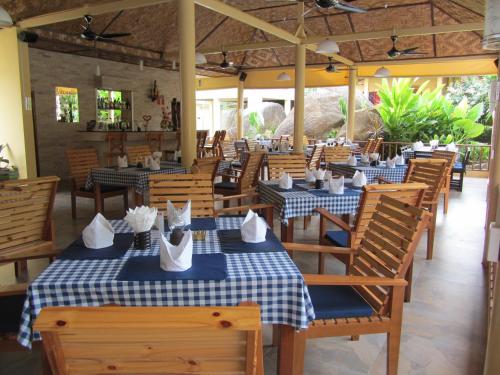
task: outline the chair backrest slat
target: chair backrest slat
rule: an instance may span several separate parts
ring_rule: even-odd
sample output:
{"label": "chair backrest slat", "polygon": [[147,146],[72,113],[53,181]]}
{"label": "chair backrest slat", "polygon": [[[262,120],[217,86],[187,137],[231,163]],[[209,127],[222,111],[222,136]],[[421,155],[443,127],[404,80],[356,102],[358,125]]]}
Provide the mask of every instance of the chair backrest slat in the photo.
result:
{"label": "chair backrest slat", "polygon": [[151,131],[146,133],[146,142],[147,142],[150,149],[151,150],[157,151],[161,151],[162,150],[162,146],[164,134],[163,132],[151,132]]}
{"label": "chair backrest slat", "polygon": [[191,213],[192,217],[205,217],[214,215],[214,195],[212,174],[200,173],[198,174],[159,174],[149,175],[150,199],[150,206],[158,208],[159,211],[166,212],[167,208],[167,201],[169,200],[178,208],[183,206],[187,201],[191,200]]}
{"label": "chair backrest slat", "polygon": [[368,150],[368,153],[379,153],[383,142],[383,138],[379,137],[377,139],[373,140],[373,142]]}
{"label": "chair backrest slat", "polygon": [[437,203],[440,191],[445,182],[447,174],[447,160],[428,158],[426,159],[411,159],[404,179],[404,183],[413,182],[423,183],[428,185],[422,204],[426,205],[431,205]]}
{"label": "chair backrest slat", "polygon": [[454,166],[456,159],[457,153],[452,151],[439,150],[435,150],[432,154],[431,158],[434,159],[443,159],[447,161],[446,167],[447,167],[448,174],[450,173]]}
{"label": "chair backrest slat", "polygon": [[52,213],[57,186],[59,178],[54,176],[31,179],[25,179],[0,182],[0,260],[5,260],[6,253],[15,256],[11,249],[17,246],[28,244],[35,241],[42,241],[51,239],[51,227]]}
{"label": "chair backrest slat", "polygon": [[81,374],[127,373],[132,374],[229,374],[256,375],[262,373],[262,341],[260,315],[260,308],[256,306],[216,307],[113,307],[47,307],[42,310],[35,323],[35,329],[41,333],[45,350],[53,373],[60,375]]}
{"label": "chair backrest slat", "polygon": [[211,157],[199,158],[194,160],[193,167],[192,165],[191,172],[196,173],[208,174],[212,175],[212,180],[215,179],[220,161],[220,157],[216,156]]}
{"label": "chair backrest slat", "polygon": [[149,145],[136,145],[134,146],[126,146],[127,160],[129,164],[135,165],[139,163],[144,163],[146,157],[153,155],[151,149]]}
{"label": "chair backrest slat", "polygon": [[235,160],[237,157],[237,152],[235,148],[234,143],[230,141],[225,141],[221,144],[222,150],[222,155],[220,155],[223,160]]}
{"label": "chair backrest slat", "polygon": [[[349,269],[350,275],[398,278],[404,278],[412,259],[419,241],[429,222],[430,216],[429,212],[393,197],[384,194],[379,197],[376,209],[369,222],[364,235],[357,249],[357,253]],[[382,314],[388,312],[389,298],[389,288],[377,286],[356,286],[355,288],[366,301],[370,303],[377,313]]]}
{"label": "chair backrest slat", "polygon": [[266,152],[250,152],[243,156],[244,160],[242,167],[241,177],[238,179],[239,189],[240,193],[244,193],[255,190],[257,185],[265,153]]}
{"label": "chair backrest slat", "polygon": [[328,166],[328,163],[341,162],[347,162],[347,161],[351,154],[351,150],[350,147],[336,146],[334,147],[325,147],[323,151],[324,155],[324,159]]}
{"label": "chair backrest slat", "polygon": [[317,168],[317,170],[320,166],[320,163],[323,156],[323,154],[324,146],[313,145],[313,149],[311,155],[307,163],[307,167],[311,169],[313,168]]}
{"label": "chair backrest slat", "polygon": [[76,188],[80,188],[84,187],[88,176],[92,168],[96,168],[100,167],[96,150],[93,148],[82,148],[78,149],[68,149],[65,151],[67,159],[69,166],[71,176],[74,180]]}
{"label": "chair backrest slat", "polygon": [[269,179],[278,179],[282,173],[286,172],[290,174],[293,178],[304,179],[305,175],[306,160],[304,154],[285,154],[273,155],[268,155]]}
{"label": "chair backrest slat", "polygon": [[361,152],[362,154],[366,154],[371,152],[370,151],[373,147],[375,140],[376,139],[371,138],[369,139],[368,139],[363,148]]}

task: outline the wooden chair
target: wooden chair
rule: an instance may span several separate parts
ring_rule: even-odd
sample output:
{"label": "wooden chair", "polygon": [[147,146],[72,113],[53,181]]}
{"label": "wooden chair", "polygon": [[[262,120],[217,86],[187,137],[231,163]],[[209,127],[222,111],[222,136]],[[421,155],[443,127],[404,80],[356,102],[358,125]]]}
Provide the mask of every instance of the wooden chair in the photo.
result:
{"label": "wooden chair", "polygon": [[117,156],[121,156],[124,155],[124,150],[125,144],[127,140],[127,133],[123,132],[107,132],[106,135],[105,140],[107,144],[107,151],[105,154],[108,166],[116,165]]}
{"label": "wooden chair", "polygon": [[[168,155],[175,155],[176,151],[178,151],[180,150],[181,140],[181,131],[179,130],[177,130],[175,136],[175,141],[174,148],[170,150],[164,150],[164,152],[167,156],[168,158]],[[176,161],[178,160],[173,160]]]}
{"label": "wooden chair", "polygon": [[311,155],[308,160],[307,163],[307,168],[311,169],[314,168],[318,169],[322,160],[323,156],[324,146],[322,146],[314,145]]}
{"label": "wooden chair", "polygon": [[40,332],[53,374],[96,374],[113,373],[126,374],[234,374],[263,375],[262,337],[260,311],[259,306],[249,303],[234,307],[118,307],[114,306],[98,307],[49,307],[43,308],[34,325],[34,329]]}
{"label": "wooden chair", "polygon": [[366,141],[366,142],[362,148],[358,148],[352,151],[353,154],[366,154],[370,152],[370,151],[373,147],[375,140],[376,139],[370,138]]}
{"label": "wooden chair", "polygon": [[307,252],[352,255],[354,260],[349,268],[349,275],[304,275],[317,319],[310,323],[308,329],[299,331],[284,325],[280,326],[279,364],[281,373],[292,374],[302,374],[306,339],[337,336],[353,336],[383,333],[387,333],[387,375],[397,375],[402,321],[404,289],[406,285],[404,277],[412,260],[418,243],[430,219],[430,214],[425,210],[410,205],[388,196],[382,195],[370,220],[364,236],[357,248],[352,249],[306,244],[285,243],[285,248],[289,251],[303,251]]}
{"label": "wooden chair", "polygon": [[99,212],[100,208],[104,208],[104,199],[121,195],[123,196],[125,212],[128,208],[128,189],[123,187],[106,185],[99,185],[101,198],[98,200],[95,187],[91,190],[85,189],[86,181],[92,168],[99,168],[99,163],[97,158],[97,154],[94,148],[85,148],[81,149],[66,149],[66,155],[70,169],[71,189],[71,196],[72,218],[76,220],[76,197],[81,197],[94,199],[95,203],[95,211]]}
{"label": "wooden chair", "polygon": [[300,153],[301,154],[274,155],[272,154],[268,155],[268,161],[269,179],[278,179],[282,173],[286,172],[290,174],[294,178],[301,179],[305,179],[305,174],[306,160],[304,154]]}
{"label": "wooden chair", "polygon": [[52,217],[54,202],[59,178],[54,176],[29,179],[12,180],[0,182],[0,264],[15,262],[16,277],[25,277],[27,273],[27,259],[53,257],[57,254],[54,243],[55,239]]}
{"label": "wooden chair", "polygon": [[218,130],[216,131],[215,131],[214,135],[211,141],[211,143],[205,144],[204,149],[204,153],[207,154],[211,154],[212,156],[216,156],[218,141],[219,143],[220,133],[222,133]]}
{"label": "wooden chair", "polygon": [[370,148],[367,150],[369,154],[370,153],[380,153],[381,148],[383,143],[383,138],[379,137],[372,143]]}
{"label": "wooden chair", "polygon": [[220,157],[216,156],[212,157],[199,158],[195,159],[191,168],[191,173],[199,173],[208,174],[212,175],[212,181],[215,179],[221,159]]}
{"label": "wooden chair", "polygon": [[455,164],[456,154],[455,152],[451,151],[435,150],[432,154],[431,159],[442,159],[447,161],[446,168],[447,168],[446,177],[442,188],[440,193],[444,195],[443,214],[447,214],[449,203],[450,187],[451,185],[452,171]]}
{"label": "wooden chair", "polygon": [[[462,156],[462,160],[460,162],[456,162],[452,169],[451,176],[450,184],[450,188],[452,188],[460,192],[463,190],[463,185],[464,177],[466,173],[466,169],[469,162],[471,150],[468,147],[465,152]],[[455,174],[458,174],[458,178],[454,178]]]}
{"label": "wooden chair", "polygon": [[126,146],[126,151],[128,163],[132,165],[136,165],[139,163],[145,164],[144,163],[145,158],[152,155],[152,153],[151,149],[149,145],[138,145],[134,146]]}
{"label": "wooden chair", "polygon": [[[423,183],[428,186],[422,201],[422,207],[426,208],[432,214],[432,218],[429,224],[427,239],[427,260],[432,259],[434,242],[436,227],[437,208],[439,199],[439,195],[446,178],[447,168],[447,161],[443,159],[432,159],[411,159],[404,179],[402,183]],[[391,182],[379,176],[379,183],[391,183]]]}
{"label": "wooden chair", "polygon": [[[233,196],[237,196],[243,194],[247,194],[255,191],[262,165],[265,153],[263,152],[249,152],[244,159],[241,170],[236,168],[232,170],[234,174],[224,174],[223,176],[226,180],[214,185],[216,194],[224,195],[224,197]],[[226,206],[230,203],[226,200],[225,204]],[[240,198],[239,200],[239,206],[241,205]]]}
{"label": "wooden chair", "polygon": [[329,163],[340,162],[347,162],[347,161],[351,154],[351,150],[350,147],[336,146],[334,147],[324,147],[323,151],[324,155],[324,160],[327,167],[328,167]]}
{"label": "wooden chair", "polygon": [[248,152],[250,152],[250,150],[248,142],[246,139],[242,139],[244,140],[240,140],[234,141],[234,146],[236,153],[238,159],[240,159],[243,153]]}
{"label": "wooden chair", "polygon": [[197,157],[200,158],[204,156],[205,152],[205,146],[206,140],[208,136],[208,131],[206,130],[197,130],[196,134],[197,136],[197,142],[196,146],[197,152]]}
{"label": "wooden chair", "polygon": [[162,151],[162,147],[164,135],[164,132],[146,132],[146,142],[151,150],[154,151]]}
{"label": "wooden chair", "polygon": [[234,143],[230,141],[226,141],[221,144],[222,150],[222,155],[220,155],[222,160],[227,160],[231,161],[236,160],[238,159],[237,152],[235,148]]}

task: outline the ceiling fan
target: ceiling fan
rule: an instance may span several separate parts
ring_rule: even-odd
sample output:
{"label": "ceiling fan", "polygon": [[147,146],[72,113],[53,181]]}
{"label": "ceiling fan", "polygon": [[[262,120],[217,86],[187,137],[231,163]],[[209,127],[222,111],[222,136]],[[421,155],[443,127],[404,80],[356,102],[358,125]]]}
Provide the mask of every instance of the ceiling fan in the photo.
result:
{"label": "ceiling fan", "polygon": [[83,30],[80,35],[80,37],[88,41],[104,41],[108,42],[117,43],[114,38],[126,37],[131,35],[131,33],[107,33],[103,32],[99,33],[94,32],[91,28],[91,24],[93,20],[93,17],[89,15],[84,16],[85,25],[82,25]]}
{"label": "ceiling fan", "polygon": [[404,49],[401,50],[396,47],[396,44],[398,40],[398,36],[396,35],[392,35],[391,38],[393,46],[392,47],[388,52],[387,50],[387,56],[390,58],[396,58],[400,56],[422,56],[426,54],[416,51],[419,47],[415,47]]}
{"label": "ceiling fan", "polygon": [[206,66],[218,68],[224,70],[234,70],[238,71],[242,69],[245,65],[238,65],[233,63],[235,62],[228,60],[227,53],[226,51],[222,50],[221,53],[223,57],[223,59],[221,63],[208,63],[198,64],[196,65],[202,66]]}
{"label": "ceiling fan", "polygon": [[[342,1],[338,0],[282,0],[265,0],[268,2],[285,2],[283,1],[291,2],[295,2],[314,3],[317,8],[324,9],[335,9],[343,11],[351,12],[356,13],[366,13],[367,9],[362,8],[347,4],[356,0],[346,0]],[[314,9],[312,6],[309,10],[304,13],[304,15],[308,13]]]}
{"label": "ceiling fan", "polygon": [[329,61],[328,65],[324,68],[320,69],[317,69],[317,71],[324,71],[328,73],[335,73],[343,71],[348,71],[352,69],[346,68],[339,68],[333,63],[333,59],[332,57],[328,57],[328,61]]}

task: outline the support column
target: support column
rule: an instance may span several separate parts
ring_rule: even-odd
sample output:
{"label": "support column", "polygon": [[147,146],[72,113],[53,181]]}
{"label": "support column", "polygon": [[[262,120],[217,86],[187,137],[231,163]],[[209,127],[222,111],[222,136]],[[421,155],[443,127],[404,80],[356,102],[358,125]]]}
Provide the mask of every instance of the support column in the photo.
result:
{"label": "support column", "polygon": [[[306,55],[306,46],[302,44],[295,45],[295,88],[294,111],[294,123],[293,146],[295,152],[303,152],[304,121],[304,99],[305,77]],[[297,19],[298,25],[296,35],[303,38],[306,37],[304,29],[304,2],[297,2]]]}
{"label": "support column", "polygon": [[194,0],[178,0],[178,28],[180,51],[179,57],[180,61],[181,99],[181,145],[182,163],[184,167],[189,168],[196,157],[196,108],[195,85],[195,11]]}
{"label": "support column", "polygon": [[352,66],[349,72],[349,81],[348,104],[347,124],[346,129],[346,137],[352,141],[354,137],[355,119],[356,91],[357,81],[357,66]]}
{"label": "support column", "polygon": [[13,26],[9,28],[0,29],[0,56],[4,56],[0,61],[0,71],[2,75],[2,82],[0,86],[0,142],[7,145],[4,155],[10,161],[10,165],[18,168],[20,178],[32,178],[37,176],[35,142],[31,100],[31,92],[28,45],[18,40],[17,35],[19,30]]}
{"label": "support column", "polygon": [[243,122],[244,100],[244,82],[239,80],[238,82],[237,103],[237,139],[239,139],[243,138],[244,134]]}

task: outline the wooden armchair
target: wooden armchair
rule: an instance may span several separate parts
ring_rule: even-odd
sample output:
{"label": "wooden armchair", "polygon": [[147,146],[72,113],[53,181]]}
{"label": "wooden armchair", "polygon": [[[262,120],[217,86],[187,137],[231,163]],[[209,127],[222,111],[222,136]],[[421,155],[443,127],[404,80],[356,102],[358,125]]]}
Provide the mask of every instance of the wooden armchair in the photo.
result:
{"label": "wooden armchair", "polygon": [[216,156],[217,152],[217,149],[219,141],[221,131],[217,130],[218,131],[215,131],[214,135],[211,141],[213,143],[205,144],[204,149],[204,153],[207,154],[211,154],[212,156]]}
{"label": "wooden armchair", "polygon": [[26,278],[27,274],[27,260],[46,257],[51,258],[57,255],[54,242],[55,238],[52,217],[54,202],[59,178],[55,176],[5,181],[0,183],[0,264],[15,262],[16,277]]}
{"label": "wooden armchair", "polygon": [[164,132],[160,131],[154,132],[149,131],[147,132],[146,133],[146,142],[151,150],[156,151],[162,151],[162,147],[164,135]]}
{"label": "wooden armchair", "polygon": [[116,164],[116,160],[117,156],[121,156],[124,154],[124,150],[125,144],[127,140],[127,133],[123,132],[107,132],[106,135],[105,140],[107,144],[107,151],[105,154],[108,166]]}
{"label": "wooden armchair", "polygon": [[204,156],[205,152],[205,146],[206,140],[208,136],[208,131],[206,130],[197,130],[196,134],[197,138],[196,148],[197,152],[197,157],[200,158]]}
{"label": "wooden armchair", "polygon": [[44,347],[54,374],[101,374],[105,373],[136,374],[230,374],[263,375],[262,337],[260,311],[259,306],[249,303],[243,303],[235,307],[117,307],[113,306],[99,307],[49,307],[42,309],[33,328],[41,333]]}
{"label": "wooden armchair", "polygon": [[[439,195],[446,178],[447,168],[446,170],[447,161],[442,159],[411,159],[404,179],[402,183],[423,183],[428,186],[422,201],[422,207],[426,208],[432,214],[432,218],[429,224],[427,239],[427,260],[432,259],[434,242],[436,227],[437,208],[439,199]],[[391,183],[391,182],[379,176],[379,183]]]}
{"label": "wooden armchair", "polygon": [[241,156],[246,152],[250,152],[250,150],[248,142],[246,139],[241,139],[243,140],[238,140],[234,141],[234,146],[236,153],[236,157],[237,159],[241,159]]}
{"label": "wooden armchair", "polygon": [[137,145],[135,146],[126,146],[126,151],[128,163],[131,165],[136,165],[140,163],[144,164],[145,158],[150,156],[153,154],[149,145]]}
{"label": "wooden armchair", "polygon": [[269,154],[268,157],[268,161],[269,179],[278,179],[282,173],[286,172],[290,174],[292,178],[303,179],[305,178],[305,174],[306,160],[304,154],[300,153],[301,154],[275,154],[277,155]]}
{"label": "wooden armchair", "polygon": [[451,186],[452,171],[454,167],[457,153],[451,151],[435,150],[432,154],[431,159],[442,159],[447,161],[446,167],[447,169],[446,173],[446,177],[442,188],[440,193],[444,195],[443,214],[447,214],[449,203],[450,186]]}
{"label": "wooden armchair", "polygon": [[[235,174],[223,174],[223,178],[227,180],[215,184],[215,194],[219,194],[225,197],[242,195],[243,194],[247,194],[255,191],[257,184],[265,153],[263,152],[250,152],[244,157],[244,161],[241,169],[234,169],[231,171]],[[225,201],[225,206],[229,206],[229,200]],[[241,205],[241,201],[238,197],[239,205]]]}
{"label": "wooden armchair", "polygon": [[362,148],[358,148],[352,151],[353,154],[366,154],[370,152],[370,151],[373,147],[375,140],[376,139],[370,138],[366,141],[366,142]]}
{"label": "wooden armchair", "polygon": [[220,157],[216,156],[212,157],[199,158],[195,159],[191,168],[191,173],[201,173],[208,174],[212,175],[212,181],[215,179],[221,159]]}
{"label": "wooden armchair", "polygon": [[382,195],[370,220],[364,237],[356,249],[305,244],[285,243],[285,248],[290,251],[318,252],[353,256],[353,261],[349,269],[349,275],[304,275],[317,319],[310,323],[307,330],[297,331],[292,327],[284,325],[280,326],[280,338],[279,359],[280,373],[297,375],[303,373],[304,355],[306,339],[337,336],[353,336],[383,333],[387,333],[387,375],[397,375],[402,321],[404,289],[406,285],[404,277],[412,260],[418,243],[430,219],[430,214],[425,210],[417,208],[390,197]]}
{"label": "wooden armchair", "polygon": [[313,148],[312,152],[307,162],[307,168],[311,169],[314,168],[318,169],[323,158],[323,156],[324,146],[322,146],[314,145]]}
{"label": "wooden armchair", "polygon": [[[164,152],[167,156],[168,158],[168,155],[175,155],[176,152],[180,151],[181,141],[181,131],[179,130],[177,130],[175,135],[175,139],[174,148],[169,150],[164,150]],[[173,161],[178,161],[179,160],[175,160]],[[172,159],[173,160],[173,156]]]}
{"label": "wooden armchair", "polygon": [[326,166],[327,168],[329,164],[329,163],[340,162],[347,162],[347,161],[351,154],[351,150],[350,147],[336,146],[334,147],[325,147],[323,151],[324,155],[324,159]]}
{"label": "wooden armchair", "polygon": [[126,187],[106,185],[97,185],[100,190],[100,198],[97,197],[96,190],[96,186],[91,190],[86,189],[85,185],[89,174],[93,168],[100,168],[99,163],[97,158],[97,154],[94,148],[86,148],[82,149],[66,149],[66,155],[70,170],[71,188],[71,198],[72,218],[76,220],[76,198],[79,197],[94,199],[95,203],[95,213],[100,212],[104,207],[104,199],[117,196],[123,196],[124,206],[125,212],[128,208],[128,190]]}
{"label": "wooden armchair", "polygon": [[[453,166],[451,174],[450,187],[460,192],[463,190],[463,185],[464,177],[466,173],[466,169],[469,162],[471,151],[468,147],[462,157],[462,160],[458,162]],[[458,174],[458,178],[454,178],[454,174]]]}
{"label": "wooden armchair", "polygon": [[383,143],[383,138],[380,137],[375,140],[374,141],[371,146],[368,150],[368,153],[380,153],[381,148]]}

